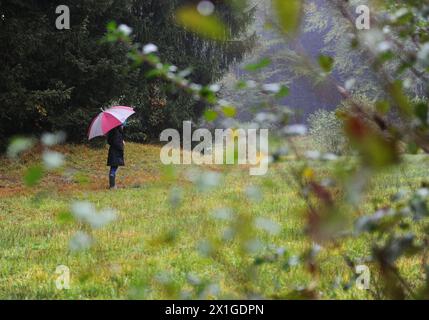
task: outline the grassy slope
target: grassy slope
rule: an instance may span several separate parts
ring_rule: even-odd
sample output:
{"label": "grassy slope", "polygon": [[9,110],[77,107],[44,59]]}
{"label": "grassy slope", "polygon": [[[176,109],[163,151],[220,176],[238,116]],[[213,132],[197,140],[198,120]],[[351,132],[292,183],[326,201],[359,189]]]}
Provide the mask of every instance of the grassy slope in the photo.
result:
{"label": "grassy slope", "polygon": [[[310,246],[302,234],[304,220],[301,203],[297,198],[291,182],[279,173],[285,172],[290,163],[272,166],[268,178],[249,177],[247,169],[230,168],[222,186],[209,193],[199,193],[180,174],[177,182],[164,178],[163,169],[159,161],[159,147],[127,144],[127,166],[119,171],[119,183],[127,187],[114,191],[106,190],[105,150],[94,150],[81,146],[68,146],[60,148],[67,156],[67,170],[49,174],[37,188],[30,189],[22,186],[21,177],[25,167],[37,160],[37,156],[29,154],[18,164],[1,158],[0,179],[0,298],[123,298],[132,297],[155,298],[170,298],[172,293],[156,283],[153,277],[162,271],[170,273],[174,285],[189,289],[187,273],[194,273],[207,280],[220,279],[222,293],[232,297],[243,284],[242,271],[251,262],[238,254],[237,244],[233,243],[225,245],[221,261],[204,257],[195,249],[206,236],[215,237],[225,231],[226,223],[212,219],[211,212],[218,207],[232,207],[237,213],[270,218],[282,226],[281,232],[273,237],[261,231],[257,231],[261,238],[286,247],[293,253],[298,253]],[[69,238],[81,227],[76,223],[61,222],[58,217],[69,208],[70,202],[77,199],[90,201],[100,208],[111,207],[118,211],[120,219],[103,229],[93,233],[97,241],[90,251],[72,254],[68,249]],[[428,177],[429,162],[425,156],[407,156],[407,164],[399,171],[380,173],[373,182],[363,209],[372,211],[373,203],[382,204],[401,187],[416,186]],[[328,255],[321,253],[322,271],[331,275],[320,285],[325,298],[365,298],[365,293],[356,289],[347,291],[329,289],[335,276],[347,273],[340,254],[345,252],[353,256],[360,256],[368,250],[364,240],[344,242]],[[308,275],[300,267],[279,273],[275,265],[264,265],[255,277],[255,286],[268,295],[282,295],[298,285],[308,283]],[[54,284],[56,266],[66,264],[71,270],[71,290],[58,291]],[[168,200],[172,186],[181,185],[184,193],[183,205],[173,211]],[[243,192],[248,185],[260,185],[263,192],[263,200],[252,205]],[[416,273],[419,261],[403,261],[404,271],[410,274]],[[164,239],[173,229],[178,232],[174,244],[163,243]],[[154,290],[144,291],[135,288],[150,288]]]}

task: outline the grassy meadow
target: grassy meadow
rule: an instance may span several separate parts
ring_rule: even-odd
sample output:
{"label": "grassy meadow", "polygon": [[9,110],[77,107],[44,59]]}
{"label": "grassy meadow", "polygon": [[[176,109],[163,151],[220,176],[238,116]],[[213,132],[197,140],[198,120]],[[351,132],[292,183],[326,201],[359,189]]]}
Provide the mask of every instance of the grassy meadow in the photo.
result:
{"label": "grassy meadow", "polygon": [[[266,242],[284,248],[292,255],[298,255],[312,246],[302,231],[306,222],[303,202],[297,197],[297,189],[289,173],[290,168],[299,164],[293,158],[271,165],[268,175],[263,177],[249,177],[248,168],[235,166],[209,167],[214,172],[223,173],[221,184],[206,192],[199,190],[186,178],[188,167],[179,165],[175,171],[159,163],[159,146],[126,143],[126,167],[119,169],[117,181],[120,188],[112,191],[107,189],[106,149],[92,149],[86,146],[69,145],[57,147],[66,157],[64,169],[48,172],[36,187],[25,187],[22,178],[29,166],[40,161],[37,149],[26,153],[18,162],[2,157],[0,169],[0,299],[117,299],[132,298],[143,299],[237,297],[244,291],[261,292],[265,297],[284,298],[293,289],[308,284],[313,280],[302,265],[283,270],[279,264],[264,264],[256,269],[252,267],[259,250],[243,255],[243,246],[237,241],[221,241],[222,237],[227,237],[230,224],[240,225],[242,219],[269,219],[281,227],[272,234],[268,228],[255,228],[242,233],[246,243],[267,252]],[[401,189],[415,188],[428,179],[429,169],[429,157],[422,155],[406,155],[402,165],[394,169],[377,173],[360,206],[360,213],[368,213],[388,202],[389,197]],[[335,285],[336,280],[349,278],[351,273],[344,263],[343,256],[359,257],[368,253],[370,248],[364,238],[340,242],[327,254],[321,249],[318,257],[322,272],[328,275],[317,285],[322,298],[369,298],[369,293],[352,287],[349,291]],[[70,204],[77,200],[86,200],[95,204],[97,208],[114,208],[118,215],[117,220],[98,230],[91,230],[70,218]],[[91,248],[85,251],[72,252],[69,247],[70,238],[79,230],[87,230],[95,240]],[[56,269],[60,264],[70,267],[71,281],[69,290],[59,290],[55,287]],[[419,282],[419,261],[404,259],[400,261],[401,271]],[[221,220],[212,213],[221,208],[231,208],[240,219],[228,221],[226,215]],[[314,163],[317,174],[325,174],[335,166],[330,163]],[[207,239],[218,244],[216,255],[207,256]],[[248,197],[250,186],[258,186],[261,196]],[[206,286],[204,290],[197,291],[200,284],[214,282],[219,286]],[[260,239],[259,247],[251,241],[254,235]],[[340,159],[347,163],[353,163],[354,159]]]}

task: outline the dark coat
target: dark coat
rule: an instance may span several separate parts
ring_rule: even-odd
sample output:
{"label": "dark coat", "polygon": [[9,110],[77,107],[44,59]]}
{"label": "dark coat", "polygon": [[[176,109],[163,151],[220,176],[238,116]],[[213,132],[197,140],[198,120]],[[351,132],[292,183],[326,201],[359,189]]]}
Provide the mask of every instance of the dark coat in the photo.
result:
{"label": "dark coat", "polygon": [[110,146],[108,154],[107,166],[125,166],[124,159],[124,138],[123,131],[122,127],[118,127],[113,129],[109,132],[107,137],[107,141]]}

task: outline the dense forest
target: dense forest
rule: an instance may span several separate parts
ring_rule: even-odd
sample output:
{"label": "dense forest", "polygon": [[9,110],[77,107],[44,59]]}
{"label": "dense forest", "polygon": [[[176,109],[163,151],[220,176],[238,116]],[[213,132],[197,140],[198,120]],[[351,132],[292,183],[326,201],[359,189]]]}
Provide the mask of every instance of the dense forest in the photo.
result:
{"label": "dense forest", "polygon": [[0,1],[1,24],[0,35],[0,56],[2,63],[0,67],[0,119],[1,125],[0,134],[3,144],[10,136],[18,134],[36,134],[48,131],[62,130],[66,132],[70,141],[84,141],[88,124],[88,119],[96,115],[100,108],[115,104],[123,104],[135,107],[138,114],[129,124],[128,139],[136,141],[145,141],[158,137],[161,128],[179,128],[183,120],[199,119],[204,106],[160,80],[146,78],[146,68],[135,69],[126,55],[127,49],[125,45],[116,46],[101,42],[109,22],[123,23],[134,29],[133,40],[137,43],[155,43],[159,48],[163,60],[182,68],[192,65],[191,80],[205,85],[219,80],[232,64],[240,60],[252,46],[254,38],[247,30],[248,24],[252,22],[253,10],[244,3],[239,9],[221,0],[216,9],[227,27],[228,40],[203,39],[179,26],[175,20],[175,10],[188,2],[180,1],[121,0],[107,1],[74,1],[70,6],[71,25],[69,30],[57,30],[55,26],[57,1],[6,1]]}

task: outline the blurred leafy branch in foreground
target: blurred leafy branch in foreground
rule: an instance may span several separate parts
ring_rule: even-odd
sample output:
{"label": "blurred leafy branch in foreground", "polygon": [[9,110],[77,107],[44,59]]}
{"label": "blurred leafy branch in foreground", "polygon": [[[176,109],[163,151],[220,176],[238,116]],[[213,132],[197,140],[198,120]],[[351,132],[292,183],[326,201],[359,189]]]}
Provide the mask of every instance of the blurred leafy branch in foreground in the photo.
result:
{"label": "blurred leafy branch in foreground", "polygon": [[[321,54],[315,64],[308,66],[314,74],[334,83],[340,94],[349,101],[350,107],[340,115],[342,126],[350,146],[359,156],[360,161],[354,170],[331,177],[330,183],[319,181],[308,159],[335,160],[335,155],[309,151],[303,155],[296,151],[295,156],[303,161],[301,166],[291,170],[301,197],[306,203],[307,225],[305,231],[314,246],[299,257],[290,257],[287,251],[278,248],[271,254],[256,258],[242,274],[243,285],[240,291],[244,297],[258,296],[258,292],[253,292],[251,284],[255,275],[254,269],[265,263],[279,263],[284,266],[283,271],[296,262],[306,265],[314,280],[310,286],[290,293],[289,297],[319,297],[318,278],[323,277],[316,258],[321,246],[330,251],[343,238],[370,236],[371,242],[371,256],[360,259],[376,268],[377,290],[373,290],[373,296],[380,298],[429,298],[429,268],[427,262],[428,226],[427,219],[429,212],[427,205],[428,189],[424,186],[407,194],[399,193],[393,196],[390,204],[371,214],[361,213],[359,207],[366,187],[375,171],[400,164],[400,144],[407,144],[409,150],[428,150],[429,133],[427,87],[419,100],[413,99],[400,76],[405,72],[409,72],[427,85],[429,53],[429,20],[420,13],[429,11],[428,5],[423,1],[404,2],[378,1],[371,4],[371,31],[361,31],[355,28],[354,6],[342,1],[331,1],[330,5],[350,26],[349,42],[350,48],[364,53],[384,92],[382,100],[376,101],[375,108],[369,108],[353,95],[345,86],[338,84],[331,74],[335,58]],[[130,57],[136,65],[147,64],[151,66],[148,76],[162,77],[189,92],[197,99],[202,100],[215,107],[206,113],[206,120],[213,122],[222,111],[232,117],[234,112],[224,112],[235,108],[231,104],[216,99],[217,86],[203,86],[187,81],[187,70],[179,71],[173,66],[161,63],[156,55],[156,47],[151,44],[140,47],[130,45]],[[306,127],[299,125],[287,125],[289,112],[275,106],[275,100],[288,94],[288,88],[279,83],[263,84],[251,83],[250,87],[267,93],[267,105],[271,105],[269,113],[258,114],[254,122],[262,126],[267,123],[278,128],[273,135],[277,141],[286,141],[291,150],[295,150],[291,136],[306,133]],[[293,38],[300,28],[305,1],[278,1],[272,1],[275,17],[269,22],[283,33],[286,39]],[[398,261],[403,256],[421,256],[423,281],[413,282],[399,272]],[[244,249],[251,239],[253,222],[243,214],[232,226],[234,236],[243,247],[242,255],[249,253]],[[218,37],[221,29],[216,19],[205,20],[199,17],[179,20],[185,27],[197,31],[200,23],[205,37],[209,34],[206,28],[212,28]],[[128,35],[112,24],[106,37],[111,41],[128,41]],[[221,245],[214,241],[205,244],[205,251],[214,259],[221,259]],[[247,68],[254,72],[261,70],[270,62],[264,60]],[[237,82],[237,90],[249,90],[249,83]],[[353,268],[358,263],[345,256],[345,264]],[[280,148],[270,155],[271,161],[279,160]],[[261,222],[271,230],[276,230],[269,222]],[[358,218],[353,222],[353,213],[358,213]],[[337,196],[338,189],[342,195]]]}
{"label": "blurred leafy branch in foreground", "polygon": [[[399,165],[401,161],[401,143],[414,152],[429,150],[428,87],[422,94],[422,99],[413,99],[400,76],[407,70],[427,84],[429,61],[429,21],[420,14],[429,11],[426,1],[384,1],[372,2],[372,28],[368,31],[357,30],[354,26],[354,8],[345,1],[331,1],[331,5],[350,25],[350,48],[363,51],[384,92],[383,98],[375,103],[375,108],[368,108],[344,86],[337,83],[331,74],[335,59],[323,54],[309,67],[315,75],[335,84],[337,89],[352,105],[340,117],[346,137],[359,160],[353,170],[347,170],[335,154],[316,151],[300,152],[294,144],[292,137],[308,133],[304,125],[290,125],[288,121],[291,111],[276,106],[276,101],[288,94],[288,88],[280,83],[261,84],[238,81],[236,90],[259,90],[265,94],[267,110],[256,115],[254,123],[262,127],[267,126],[274,128],[271,138],[275,147],[268,156],[271,161],[282,161],[285,154],[292,153],[299,162],[284,173],[285,182],[292,176],[300,198],[304,201],[306,222],[304,231],[312,245],[305,251],[297,255],[291,254],[287,249],[274,246],[264,254],[256,254],[260,241],[254,237],[255,228],[262,229],[274,236],[280,227],[270,220],[260,219],[255,221],[241,208],[227,208],[215,213],[216,217],[226,222],[228,227],[222,235],[209,235],[199,243],[198,252],[218,262],[226,264],[224,245],[233,241],[238,244],[236,253],[246,266],[236,275],[242,285],[236,289],[237,298],[321,298],[320,279],[324,277],[318,258],[319,251],[325,250],[334,254],[339,243],[348,239],[367,238],[370,244],[370,255],[356,260],[344,255],[344,266],[351,268],[352,280],[356,277],[355,266],[361,263],[370,265],[376,285],[370,289],[374,298],[416,299],[429,298],[429,268],[427,257],[429,227],[428,186],[406,192],[398,191],[388,204],[371,213],[361,212],[361,204],[372,176],[378,171]],[[146,75],[165,79],[211,107],[205,114],[206,121],[211,122],[221,115],[231,118],[235,115],[233,104],[217,99],[218,85],[203,86],[188,80],[191,69],[180,70],[174,65],[162,63],[157,54],[158,48],[153,44],[133,44],[130,40],[131,29],[124,25],[117,26],[113,21],[108,27],[105,41],[126,43],[129,47],[129,57],[136,68],[144,65],[150,69]],[[263,296],[256,287],[257,269],[266,264],[278,265],[278,272],[288,272],[298,266],[304,267],[313,280],[305,287],[300,287],[286,295]],[[276,16],[268,23],[283,33],[286,40],[292,38],[299,30],[305,1],[292,1],[273,0],[273,10]],[[160,274],[154,281],[168,292],[171,298],[195,298],[220,297],[217,281],[204,281],[191,274],[188,280],[194,290],[185,292],[170,281],[168,275]],[[213,16],[207,18],[192,6],[180,10],[178,22],[186,28],[221,41],[224,35],[221,21]],[[94,220],[91,204],[77,203],[72,210],[76,217],[92,228],[114,220],[114,213],[106,210]],[[210,192],[212,186],[221,183],[220,174],[209,172],[194,172],[189,179],[202,191]],[[421,274],[417,281],[401,273],[399,263],[402,257],[414,257],[421,261]],[[329,179],[320,180],[312,162],[316,161],[335,161],[337,170]],[[72,242],[73,248],[82,249],[90,239],[79,232]],[[28,147],[28,141],[21,140],[10,145],[11,156]],[[175,242],[174,229],[159,240],[160,246]],[[263,71],[269,62],[262,61],[247,68],[253,72]],[[260,198],[256,187],[248,190],[250,204]],[[40,171],[28,172],[28,183],[38,179]],[[179,202],[180,194],[174,194],[171,199],[172,211]],[[144,297],[144,290],[136,285],[134,297]],[[340,284],[346,289],[350,286],[349,282]]]}

